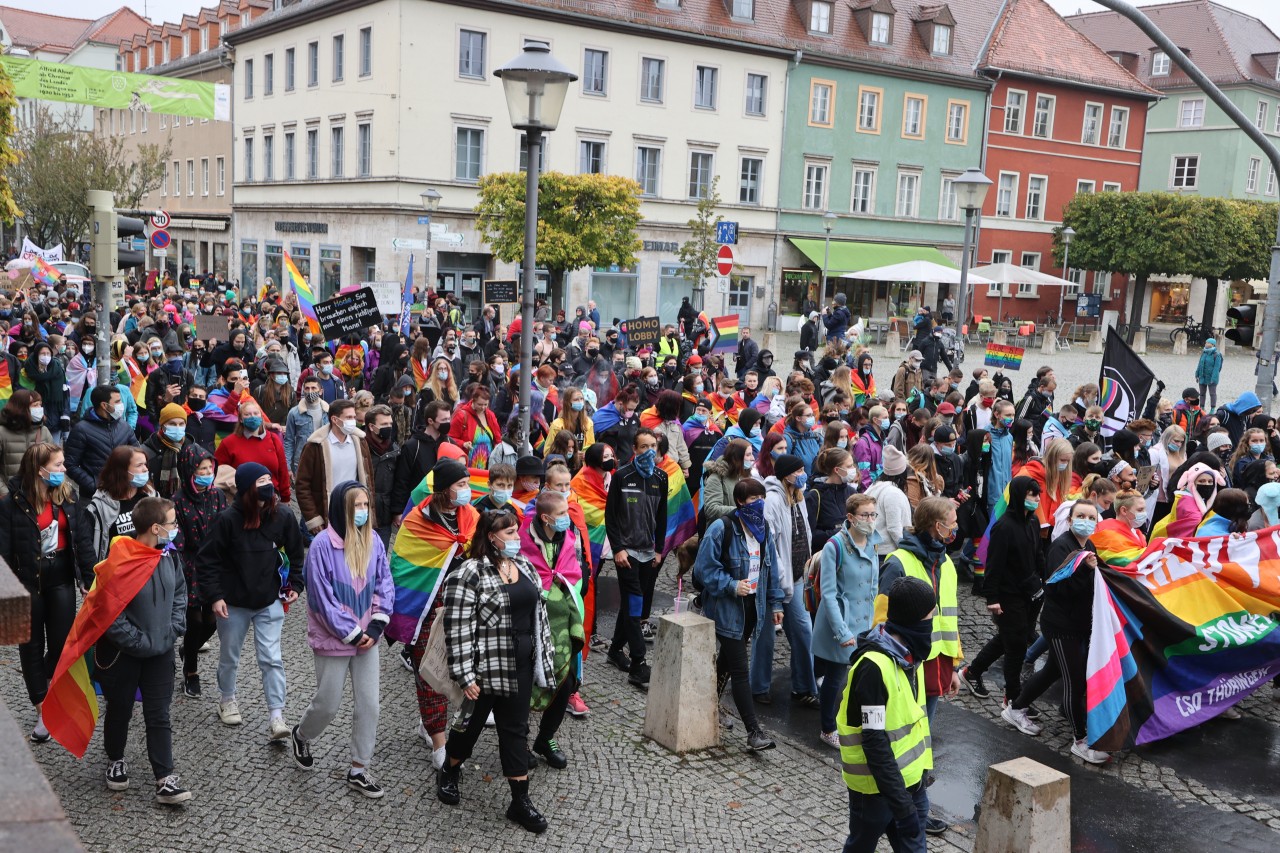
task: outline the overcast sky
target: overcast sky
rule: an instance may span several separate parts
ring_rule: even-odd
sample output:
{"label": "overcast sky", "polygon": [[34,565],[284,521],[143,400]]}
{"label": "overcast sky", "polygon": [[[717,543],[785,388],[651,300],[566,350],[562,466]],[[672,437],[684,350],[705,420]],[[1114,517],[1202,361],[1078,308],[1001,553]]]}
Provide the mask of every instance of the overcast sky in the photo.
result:
{"label": "overcast sky", "polygon": [[[109,13],[121,5],[119,0],[46,0],[42,3],[35,0],[7,0],[8,5],[71,16],[95,17]],[[200,0],[132,0],[127,4],[155,22],[179,22],[184,13],[193,14],[201,8]],[[1269,25],[1273,30],[1280,34],[1280,0],[1219,0],[1222,4],[1258,17]],[[1103,8],[1088,0],[1048,0],[1061,14],[1072,14],[1078,11],[1095,11]],[[1148,2],[1137,5],[1153,5]],[[215,5],[211,0],[206,5]]]}

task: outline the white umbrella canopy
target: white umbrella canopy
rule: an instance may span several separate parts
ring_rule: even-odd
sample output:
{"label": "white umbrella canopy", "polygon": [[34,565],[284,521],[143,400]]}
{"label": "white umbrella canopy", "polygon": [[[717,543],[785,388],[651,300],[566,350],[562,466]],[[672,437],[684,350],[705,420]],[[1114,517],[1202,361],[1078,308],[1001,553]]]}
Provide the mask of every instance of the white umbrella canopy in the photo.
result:
{"label": "white umbrella canopy", "polygon": [[34,265],[33,261],[23,258],[14,258],[7,262],[5,266],[5,271],[22,270],[29,269]]}
{"label": "white umbrella canopy", "polygon": [[[960,284],[960,270],[927,261],[916,260],[840,275],[841,278],[861,280],[881,281],[922,282],[945,284]],[[995,282],[971,272],[967,280],[974,284],[991,284]]]}
{"label": "white umbrella canopy", "polygon": [[996,283],[1005,285],[1014,284],[1031,284],[1043,286],[1073,286],[1075,282],[1032,269],[1005,263],[1000,263],[974,268],[970,274],[970,281],[974,281],[974,274],[987,279],[987,283]]}

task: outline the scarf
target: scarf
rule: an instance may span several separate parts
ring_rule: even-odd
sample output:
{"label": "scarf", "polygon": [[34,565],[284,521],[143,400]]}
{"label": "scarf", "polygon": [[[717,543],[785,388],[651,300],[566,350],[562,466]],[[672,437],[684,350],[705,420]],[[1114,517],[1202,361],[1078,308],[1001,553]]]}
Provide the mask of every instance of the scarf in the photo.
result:
{"label": "scarf", "polygon": [[767,534],[764,517],[764,502],[763,500],[739,506],[736,511],[737,516],[756,540],[762,544]]}

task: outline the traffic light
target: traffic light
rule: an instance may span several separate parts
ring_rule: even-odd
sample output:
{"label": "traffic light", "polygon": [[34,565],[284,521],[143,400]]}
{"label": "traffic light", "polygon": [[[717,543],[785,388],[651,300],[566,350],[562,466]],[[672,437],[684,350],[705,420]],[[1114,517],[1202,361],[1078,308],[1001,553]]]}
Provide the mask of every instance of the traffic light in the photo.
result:
{"label": "traffic light", "polygon": [[136,250],[131,248],[133,237],[145,237],[145,224],[142,219],[116,215],[116,228],[118,241],[116,270],[124,270],[132,268],[143,269],[145,262],[145,251]]}
{"label": "traffic light", "polygon": [[1231,308],[1227,312],[1228,319],[1237,321],[1236,326],[1226,332],[1226,338],[1244,347],[1252,347],[1256,329],[1258,305],[1245,303]]}
{"label": "traffic light", "polygon": [[87,200],[92,208],[90,271],[97,280],[112,280],[117,278],[120,270],[135,267],[140,268],[145,264],[144,252],[133,250],[130,246],[133,236],[145,236],[145,222],[141,219],[119,215],[115,213],[113,194],[105,191],[88,191]]}

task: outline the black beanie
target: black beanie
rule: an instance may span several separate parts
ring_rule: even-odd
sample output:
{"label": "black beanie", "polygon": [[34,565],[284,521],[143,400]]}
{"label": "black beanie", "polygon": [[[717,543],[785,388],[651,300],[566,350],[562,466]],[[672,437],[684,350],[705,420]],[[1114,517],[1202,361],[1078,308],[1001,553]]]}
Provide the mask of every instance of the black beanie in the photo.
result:
{"label": "black beanie", "polygon": [[797,456],[789,454],[783,454],[777,458],[774,464],[775,475],[780,481],[795,472],[804,468],[803,461]]}
{"label": "black beanie", "polygon": [[542,460],[535,456],[530,455],[518,458],[516,465],[517,476],[523,477],[528,476],[535,476],[540,477],[545,474],[544,465]]}
{"label": "black beanie", "polygon": [[937,604],[933,589],[925,581],[912,577],[901,577],[893,582],[887,594],[888,602],[887,621],[907,626],[923,621],[933,611]]}
{"label": "black beanie", "polygon": [[749,436],[753,428],[761,418],[760,412],[754,408],[748,407],[739,414],[738,421],[738,425],[743,434]]}
{"label": "black beanie", "polygon": [[439,459],[432,469],[432,486],[433,492],[440,492],[460,481],[469,479],[469,473],[466,467],[456,460],[450,459]]}

